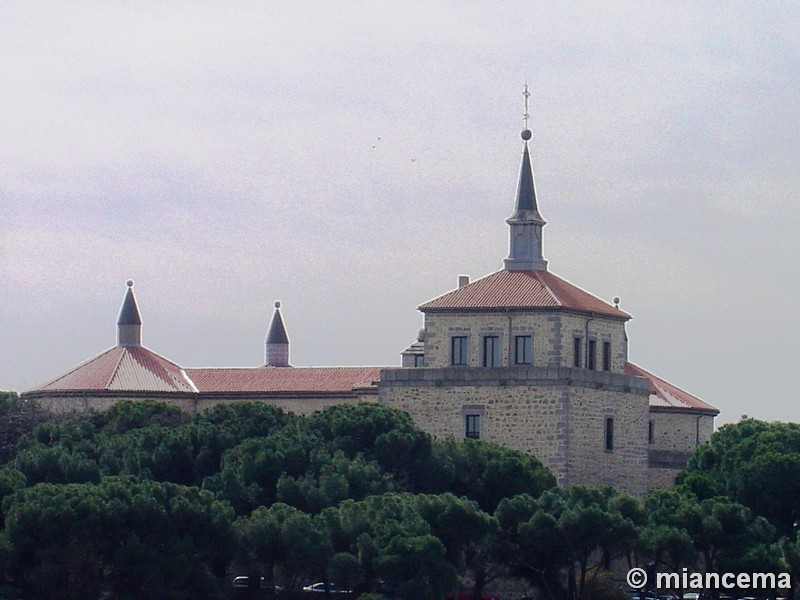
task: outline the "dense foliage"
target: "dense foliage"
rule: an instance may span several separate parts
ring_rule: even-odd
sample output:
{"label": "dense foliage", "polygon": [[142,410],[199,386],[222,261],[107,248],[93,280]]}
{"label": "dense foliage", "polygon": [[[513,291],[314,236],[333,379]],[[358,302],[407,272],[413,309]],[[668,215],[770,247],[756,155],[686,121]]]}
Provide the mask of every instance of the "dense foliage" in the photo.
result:
{"label": "dense foliage", "polygon": [[259,403],[226,404],[192,418],[171,406],[156,402],[120,402],[108,411],[34,423],[6,455],[0,478],[4,530],[0,539],[0,564],[8,585],[38,598],[210,598],[230,595],[230,569],[243,570],[295,590],[308,581],[336,578],[365,591],[391,585],[396,595],[442,596],[468,567],[465,556],[493,524],[491,514],[504,497],[523,493],[537,496],[554,485],[554,478],[535,458],[497,446],[475,442],[437,442],[413,426],[407,414],[374,405],[337,406],[305,418]]}
{"label": "dense foliage", "polygon": [[[14,427],[3,450],[0,472],[0,574],[6,597],[82,599],[159,599],[256,597],[299,596],[302,585],[318,581],[351,589],[365,598],[437,600],[468,579],[475,599],[497,578],[519,577],[551,600],[580,600],[625,597],[602,577],[614,559],[667,571],[800,572],[800,543],[795,532],[800,436],[797,426],[747,421],[723,428],[694,456],[676,488],[640,499],[607,487],[575,486],[556,488],[552,475],[533,457],[475,440],[436,440],[414,427],[407,414],[375,405],[337,406],[304,418],[260,403],[228,403],[193,417],[159,402],[120,402],[107,412],[48,419],[28,403],[11,396],[0,399],[0,416]],[[232,575],[248,575],[251,588],[233,590]]]}

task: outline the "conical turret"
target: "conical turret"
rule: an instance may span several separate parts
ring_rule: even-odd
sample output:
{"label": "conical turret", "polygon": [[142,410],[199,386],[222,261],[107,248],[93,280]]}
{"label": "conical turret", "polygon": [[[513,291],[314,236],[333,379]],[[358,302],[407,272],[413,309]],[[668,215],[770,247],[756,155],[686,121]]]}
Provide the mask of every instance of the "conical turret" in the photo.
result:
{"label": "conical turret", "polygon": [[268,331],[266,339],[266,354],[265,358],[267,366],[284,367],[289,366],[289,341],[280,311],[280,302],[276,301],[274,305],[275,309]]}
{"label": "conical turret", "polygon": [[141,346],[141,331],[142,323],[133,289],[134,281],[129,279],[126,283],[127,289],[119,315],[117,322],[117,345],[122,346]]}

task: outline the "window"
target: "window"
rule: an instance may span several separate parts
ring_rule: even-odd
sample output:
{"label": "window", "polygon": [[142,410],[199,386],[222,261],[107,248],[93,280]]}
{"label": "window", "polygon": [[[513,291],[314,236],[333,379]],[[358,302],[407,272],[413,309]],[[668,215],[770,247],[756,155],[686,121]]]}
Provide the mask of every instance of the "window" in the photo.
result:
{"label": "window", "polygon": [[520,365],[527,365],[532,364],[532,336],[528,335],[519,335],[515,337],[515,364]]}
{"label": "window", "polygon": [[603,371],[611,371],[611,343],[606,341],[607,342],[603,342],[603,355],[602,359],[603,363]]}
{"label": "window", "polygon": [[614,421],[613,417],[607,417],[605,421],[605,451],[612,451],[614,442]]}
{"label": "window", "polygon": [[420,354],[414,356],[414,367],[424,367],[424,355]]}
{"label": "window", "polygon": [[451,365],[468,365],[468,340],[467,336],[453,336],[451,339]]}
{"label": "window", "polygon": [[650,444],[654,443],[654,423],[653,421],[649,421],[648,426],[648,441]]}
{"label": "window", "polygon": [[582,363],[581,357],[582,351],[582,337],[574,337],[573,344],[573,366],[579,368],[581,367]]}
{"label": "window", "polygon": [[588,347],[587,368],[591,370],[596,370],[596,340],[588,340]]}
{"label": "window", "polygon": [[465,437],[472,439],[480,439],[480,426],[481,414],[467,414],[465,417]]}
{"label": "window", "polygon": [[483,367],[493,367],[500,366],[501,358],[499,336],[483,336]]}

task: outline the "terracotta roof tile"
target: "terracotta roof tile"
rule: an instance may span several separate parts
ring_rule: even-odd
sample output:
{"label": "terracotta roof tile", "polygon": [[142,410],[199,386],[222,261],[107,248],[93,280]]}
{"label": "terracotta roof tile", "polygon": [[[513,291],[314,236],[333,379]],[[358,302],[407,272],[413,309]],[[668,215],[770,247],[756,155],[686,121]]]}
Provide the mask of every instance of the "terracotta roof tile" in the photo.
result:
{"label": "terracotta roof tile", "polygon": [[456,310],[519,309],[571,309],[584,312],[592,312],[629,320],[630,315],[550,272],[541,270],[501,270],[418,306],[420,311]]}
{"label": "terracotta roof tile", "polygon": [[171,361],[144,347],[128,346],[115,346],[79,365],[67,373],[29,391],[34,392],[46,391],[113,390],[142,391],[167,391],[190,392],[195,391],[191,382],[179,366]]}
{"label": "terracotta roof tile", "polygon": [[650,404],[651,408],[694,410],[717,414],[721,411],[717,408],[643,369],[632,363],[628,362],[625,366],[626,375],[646,378],[650,383],[651,387]]}
{"label": "terracotta roof tile", "polygon": [[187,369],[187,373],[201,393],[208,392],[247,392],[324,393],[351,392],[355,389],[376,388],[383,367],[278,367],[266,366],[255,368],[199,368]]}

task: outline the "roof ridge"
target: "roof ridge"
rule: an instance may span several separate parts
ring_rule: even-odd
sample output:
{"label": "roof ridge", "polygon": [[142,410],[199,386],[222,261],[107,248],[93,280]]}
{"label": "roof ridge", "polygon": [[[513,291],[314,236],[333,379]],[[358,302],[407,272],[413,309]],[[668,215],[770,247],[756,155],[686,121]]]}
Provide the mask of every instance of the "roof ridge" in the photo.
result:
{"label": "roof ridge", "polygon": [[[543,286],[551,296],[558,304],[559,306],[563,307],[564,305],[560,298],[555,294],[550,286],[545,282],[543,278],[539,276],[540,273],[547,272],[549,273],[549,271],[532,270],[531,274],[535,276],[536,278]],[[554,276],[559,277],[553,273],[550,274]]]}
{"label": "roof ridge", "polygon": [[[161,365],[157,365],[160,367],[159,372],[155,372],[138,360],[132,354],[132,359],[136,361],[140,366],[168,385],[174,385],[178,384],[177,378],[167,369]],[[180,373],[184,373],[183,367],[164,356],[144,346],[138,346],[139,349],[151,355],[157,359],[165,362],[176,369]],[[193,383],[190,379],[188,382],[183,382],[190,388],[195,387]]]}
{"label": "roof ridge", "polygon": [[111,384],[115,378],[118,372],[122,362],[123,358],[128,351],[128,347],[123,346],[119,346],[122,350],[114,368],[112,369],[111,374],[105,384],[105,389],[110,389]]}
{"label": "roof ridge", "polygon": [[181,368],[180,371],[181,374],[188,383],[190,388],[191,388],[192,392],[199,393],[199,391],[192,379],[187,374],[185,369]]}

